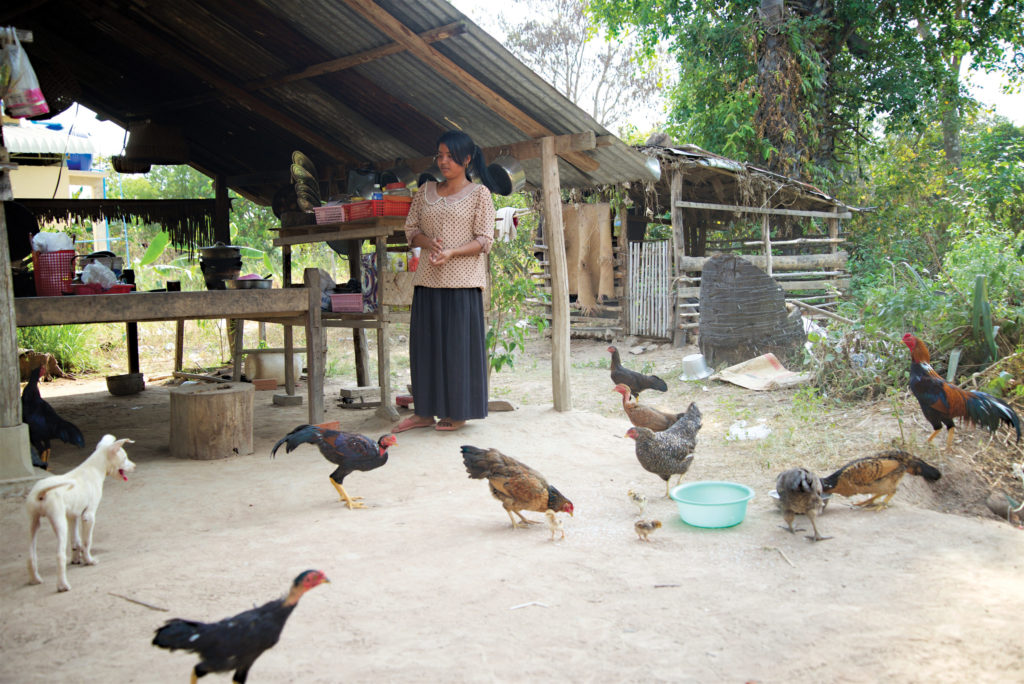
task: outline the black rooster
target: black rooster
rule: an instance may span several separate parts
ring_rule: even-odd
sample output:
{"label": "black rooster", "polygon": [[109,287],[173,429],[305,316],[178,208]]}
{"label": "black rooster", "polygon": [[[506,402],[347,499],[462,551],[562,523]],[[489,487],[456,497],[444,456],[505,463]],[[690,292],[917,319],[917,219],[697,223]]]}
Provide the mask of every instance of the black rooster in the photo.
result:
{"label": "black rooster", "polygon": [[83,434],[76,426],[59,416],[49,403],[42,399],[37,385],[43,369],[42,365],[31,372],[21,396],[23,422],[28,424],[30,445],[34,450],[32,457],[33,466],[47,470],[50,453],[50,440],[56,438],[78,447],[85,447],[85,440]]}
{"label": "black rooster", "polygon": [[215,623],[191,621],[176,618],[168,621],[156,631],[152,644],[170,650],[181,649],[199,654],[201,660],[193,669],[191,683],[209,673],[234,671],[232,682],[245,683],[250,667],[262,653],[276,644],[287,620],[303,594],[318,585],[329,581],[322,571],[306,570],[295,579],[287,595]]}
{"label": "black rooster", "polygon": [[327,460],[339,466],[330,476],[330,481],[349,509],[366,507],[357,501],[360,497],[350,498],[343,486],[343,479],[354,471],[368,471],[383,466],[388,460],[387,449],[398,441],[391,433],[382,436],[375,442],[370,438],[360,434],[323,429],[315,425],[300,425],[276,443],[271,452],[271,457],[275,456],[277,450],[282,444],[286,444],[286,453],[289,453],[302,444],[315,444]]}
{"label": "black rooster", "polygon": [[622,366],[619,353],[615,346],[608,346],[607,351],[611,353],[610,376],[615,385],[621,384],[628,387],[633,398],[637,398],[642,390],[651,389],[663,392],[667,391],[667,385],[660,377],[653,375],[645,375]]}

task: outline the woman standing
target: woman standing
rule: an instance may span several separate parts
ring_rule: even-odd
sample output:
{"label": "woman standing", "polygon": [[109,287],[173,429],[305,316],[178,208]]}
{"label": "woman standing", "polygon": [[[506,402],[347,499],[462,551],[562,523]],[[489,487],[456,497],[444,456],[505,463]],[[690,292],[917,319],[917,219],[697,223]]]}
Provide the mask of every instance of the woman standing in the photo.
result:
{"label": "woman standing", "polygon": [[487,172],[482,153],[469,136],[459,131],[448,131],[437,140],[436,164],[444,178],[441,183],[428,182],[414,197],[405,226],[406,239],[410,247],[420,247],[427,258],[421,259],[415,276],[410,328],[410,363],[415,415],[404,419],[395,427],[394,432],[432,426],[439,431],[457,431],[467,420],[486,418],[488,401],[488,368],[482,295],[487,276],[487,257],[494,235],[495,211],[490,192],[486,186],[471,182],[467,171],[471,166],[486,183]]}

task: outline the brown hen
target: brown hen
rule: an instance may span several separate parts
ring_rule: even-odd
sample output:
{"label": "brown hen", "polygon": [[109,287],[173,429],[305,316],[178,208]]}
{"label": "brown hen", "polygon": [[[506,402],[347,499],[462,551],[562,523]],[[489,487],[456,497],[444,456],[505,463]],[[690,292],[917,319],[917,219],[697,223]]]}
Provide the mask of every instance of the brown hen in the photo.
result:
{"label": "brown hen", "polygon": [[512,513],[518,516],[523,523],[532,524],[537,523],[522,516],[521,510],[540,512],[552,511],[573,514],[573,504],[553,486],[549,485],[541,474],[517,460],[494,449],[482,449],[464,444],[461,448],[464,464],[471,479],[488,479],[491,494],[502,503],[514,527],[520,527]]}
{"label": "brown hen", "polygon": [[[941,478],[941,472],[929,464],[907,452],[899,450],[888,450],[869,457],[857,459],[846,464],[827,477],[822,479],[822,490],[826,493],[836,493],[847,497],[859,494],[872,494],[870,498],[854,504],[860,506],[870,506],[876,510],[880,510],[888,506],[889,502],[896,492],[899,483],[905,473],[922,476],[926,481],[934,482]],[[878,497],[885,497],[881,502],[873,503]]]}
{"label": "brown hen", "polygon": [[653,407],[640,405],[637,400],[630,400],[630,388],[623,384],[617,384],[613,390],[622,395],[622,402],[624,411],[632,424],[637,427],[644,427],[656,432],[664,431],[685,413],[670,413]]}

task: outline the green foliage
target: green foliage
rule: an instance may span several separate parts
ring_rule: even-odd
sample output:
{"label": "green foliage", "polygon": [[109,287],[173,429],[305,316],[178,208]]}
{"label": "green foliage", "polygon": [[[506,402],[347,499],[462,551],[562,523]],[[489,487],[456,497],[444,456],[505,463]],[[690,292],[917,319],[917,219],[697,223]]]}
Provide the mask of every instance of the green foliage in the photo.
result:
{"label": "green foliage", "polygon": [[[486,334],[486,344],[490,370],[497,371],[515,366],[516,354],[525,350],[525,344],[532,330],[542,332],[548,323],[527,300],[544,301],[548,298],[532,275],[541,269],[532,252],[534,242],[535,220],[533,216],[523,216],[520,221],[516,237],[508,242],[494,242],[490,254],[491,270],[490,295],[491,299],[489,327]],[[521,195],[508,198],[496,197],[497,203],[502,206],[521,206],[526,202]]]}
{"label": "green foliage", "polygon": [[53,355],[64,372],[87,373],[99,370],[98,356],[99,346],[95,329],[90,332],[91,325],[69,325],[17,328],[17,340],[19,348],[30,349],[38,353],[48,353]]}

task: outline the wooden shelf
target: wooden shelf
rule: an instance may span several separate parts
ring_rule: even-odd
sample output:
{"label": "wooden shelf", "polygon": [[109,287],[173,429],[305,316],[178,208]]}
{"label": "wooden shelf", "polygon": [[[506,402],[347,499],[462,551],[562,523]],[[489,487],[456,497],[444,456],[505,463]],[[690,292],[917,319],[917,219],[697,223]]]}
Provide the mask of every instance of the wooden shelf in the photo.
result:
{"label": "wooden shelf", "polygon": [[273,240],[273,246],[279,246],[352,239],[364,239],[388,236],[405,226],[406,216],[380,216],[352,221],[321,224],[309,224],[279,228],[279,236]]}

